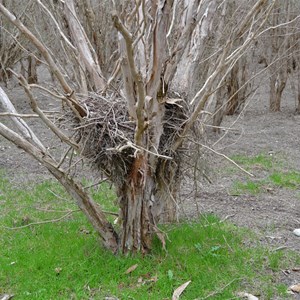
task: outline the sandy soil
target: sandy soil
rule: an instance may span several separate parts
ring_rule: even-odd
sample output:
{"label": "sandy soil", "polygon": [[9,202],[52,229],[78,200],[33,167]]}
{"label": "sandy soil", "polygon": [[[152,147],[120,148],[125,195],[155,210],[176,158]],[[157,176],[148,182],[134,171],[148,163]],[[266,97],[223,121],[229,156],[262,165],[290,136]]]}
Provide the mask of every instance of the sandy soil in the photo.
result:
{"label": "sandy soil", "polygon": [[[183,193],[182,198],[184,205],[184,216],[190,217],[200,213],[212,212],[219,215],[221,219],[225,218],[239,226],[244,226],[258,232],[260,239],[259,243],[268,244],[274,249],[288,248],[300,252],[300,237],[296,237],[293,233],[294,228],[300,228],[300,191],[281,188],[272,188],[256,195],[243,195],[237,196],[231,195],[230,190],[234,181],[249,179],[246,174],[238,171],[228,172],[231,164],[220,156],[213,154],[209,154],[211,159],[209,176],[213,183],[203,183],[200,191],[196,200]],[[294,114],[295,103],[291,94],[287,92],[284,96],[282,112],[278,113],[268,113],[266,93],[258,92],[253,98],[252,102],[240,116],[230,116],[226,117],[222,126],[232,128],[217,135],[209,132],[207,138],[207,144],[213,146],[215,150],[219,151],[228,156],[238,154],[248,156],[254,156],[262,153],[272,155],[274,159],[282,161],[284,169],[300,171],[300,116]],[[40,181],[50,177],[46,170],[20,149],[9,143],[4,138],[0,137],[0,169],[4,169],[12,183],[17,186],[24,186],[24,183]],[[59,142],[54,142],[53,137],[45,127],[37,121],[29,122],[47,146],[54,149],[59,146]],[[26,112],[26,99],[21,88],[17,87],[13,90],[6,90],[17,108],[21,112]],[[291,274],[283,275],[283,280],[288,285],[300,282],[300,273],[291,272]],[[55,110],[60,104],[41,95],[43,106],[48,110]],[[255,175],[254,180],[264,178],[268,175],[264,170],[258,168],[252,171]],[[221,136],[226,132],[225,137]],[[11,82],[11,86],[16,84]]]}

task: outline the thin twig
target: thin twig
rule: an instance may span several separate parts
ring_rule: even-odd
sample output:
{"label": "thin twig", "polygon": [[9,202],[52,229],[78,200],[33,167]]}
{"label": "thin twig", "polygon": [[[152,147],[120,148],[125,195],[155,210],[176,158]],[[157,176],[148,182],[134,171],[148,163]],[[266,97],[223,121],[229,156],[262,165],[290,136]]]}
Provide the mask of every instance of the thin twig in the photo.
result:
{"label": "thin twig", "polygon": [[104,182],[108,181],[108,178],[103,178],[105,179],[100,179],[102,180],[98,181],[97,182],[87,186],[83,187],[84,190],[87,189],[91,188],[95,186],[99,185]]}
{"label": "thin twig", "polygon": [[101,211],[105,214],[107,214],[119,217],[119,214],[114,212],[109,211],[105,211],[103,210]]}
{"label": "thin twig", "polygon": [[288,246],[281,246],[279,247],[278,247],[272,250],[272,252],[275,252],[289,248]]}
{"label": "thin twig", "polygon": [[254,175],[246,170],[231,159],[227,156],[226,155],[215,150],[205,145],[198,143],[196,144],[198,144],[202,146],[202,147],[207,149],[218,155],[223,157],[227,160],[233,164],[242,171],[248,175],[252,177],[254,177]]}
{"label": "thin twig", "polygon": [[224,286],[216,291],[210,294],[205,297],[194,299],[197,300],[205,300],[217,295],[221,293],[229,286],[234,282],[241,279],[238,278],[236,278],[234,279]]}
{"label": "thin twig", "polygon": [[51,190],[47,188],[48,191],[56,197],[61,200],[66,201],[68,200],[60,196]]}
{"label": "thin twig", "polygon": [[23,114],[15,113],[3,112],[5,113],[0,113],[0,116],[7,116],[11,117],[11,116],[15,117],[26,118],[36,118],[40,117],[36,114]]}
{"label": "thin twig", "polygon": [[25,228],[37,225],[45,224],[49,223],[53,223],[58,222],[62,220],[70,215],[75,212],[77,212],[80,210],[74,210],[76,211],[71,211],[61,217],[57,219],[55,219],[43,221],[38,222],[30,223],[26,225],[17,227],[11,227],[1,226],[4,228],[10,230],[16,230]]}
{"label": "thin twig", "polygon": [[64,40],[72,49],[72,50],[76,51],[77,50],[74,46],[66,36],[61,29],[58,23],[53,15],[43,3],[39,0],[37,0],[37,1],[48,14],[54,23],[60,34]]}
{"label": "thin twig", "polygon": [[[51,209],[43,208],[35,207],[36,210],[44,212],[55,213],[67,213],[71,212],[70,210],[59,210]],[[76,212],[81,210],[79,209],[75,210],[71,210],[73,211],[72,212]]]}
{"label": "thin twig", "polygon": [[226,235],[222,235],[223,238],[226,244],[232,253],[233,251],[234,253],[234,251],[228,242],[225,236]]}

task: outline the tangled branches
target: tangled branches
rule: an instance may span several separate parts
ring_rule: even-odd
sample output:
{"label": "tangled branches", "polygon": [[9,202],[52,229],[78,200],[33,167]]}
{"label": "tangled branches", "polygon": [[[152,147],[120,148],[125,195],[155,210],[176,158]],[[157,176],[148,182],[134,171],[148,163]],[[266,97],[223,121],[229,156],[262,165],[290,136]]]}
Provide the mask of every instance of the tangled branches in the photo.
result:
{"label": "tangled branches", "polygon": [[[121,186],[131,169],[135,157],[138,151],[148,149],[142,149],[134,145],[134,137],[136,126],[135,121],[129,118],[126,101],[121,98],[106,98],[92,93],[88,98],[81,101],[88,113],[88,114],[78,126],[78,122],[75,127],[81,145],[82,155],[88,159],[93,168],[105,174],[116,185]],[[177,151],[172,151],[172,146],[182,128],[187,118],[187,109],[183,102],[179,104],[175,101],[168,100],[164,102],[165,112],[163,122],[163,133],[160,139],[159,148],[156,153],[148,152],[151,155],[155,155],[158,157],[159,165],[163,166],[178,164],[179,155],[177,155]],[[171,158],[168,161],[167,157]]]}

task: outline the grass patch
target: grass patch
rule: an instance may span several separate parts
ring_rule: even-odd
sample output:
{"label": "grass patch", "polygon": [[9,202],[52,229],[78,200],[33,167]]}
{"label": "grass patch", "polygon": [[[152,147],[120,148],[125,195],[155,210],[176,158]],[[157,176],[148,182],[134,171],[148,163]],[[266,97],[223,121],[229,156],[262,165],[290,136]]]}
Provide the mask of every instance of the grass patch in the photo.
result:
{"label": "grass patch", "polygon": [[[245,291],[270,299],[283,294],[287,297],[284,286],[275,280],[281,269],[294,266],[300,262],[299,258],[285,252],[273,252],[265,248],[245,246],[243,237],[252,235],[251,233],[224,222],[220,223],[216,217],[210,215],[202,218],[197,222],[193,222],[167,226],[162,229],[168,233],[167,252],[163,251],[159,242],[155,240],[152,254],[145,257],[139,256],[133,257],[115,256],[102,249],[97,236],[81,213],[76,212],[59,223],[52,223],[11,231],[2,226],[17,226],[28,222],[25,216],[31,221],[45,220],[61,216],[65,210],[76,209],[57,183],[47,182],[34,186],[30,189],[23,191],[12,188],[4,178],[0,176],[0,242],[1,246],[0,267],[0,293],[10,293],[15,295],[14,299],[103,299],[107,296],[115,296],[121,299],[170,299],[174,290],[188,280],[192,281],[180,299],[194,299],[205,297],[211,293],[220,290],[212,299],[227,299],[235,297],[236,291]],[[107,209],[113,209],[114,195],[106,185],[104,188],[93,192],[98,201],[107,205]],[[131,274],[125,274],[126,270],[137,263],[137,267]],[[48,212],[35,209],[47,208]],[[105,200],[108,193],[109,197]]]}
{"label": "grass patch", "polygon": [[230,158],[240,165],[241,165],[246,169],[250,169],[254,167],[260,167],[265,170],[269,170],[272,169],[275,163],[274,161],[274,157],[263,153],[256,156],[253,156],[235,155]]}
{"label": "grass patch", "polygon": [[[300,172],[292,170],[293,171],[286,171],[283,167],[282,163],[276,160],[275,161],[275,157],[265,154],[260,154],[253,157],[249,157],[241,155],[237,155],[230,157],[235,161],[246,169],[255,172],[259,168],[264,171],[264,177],[256,180],[238,181],[234,182],[230,193],[233,195],[237,195],[248,194],[255,195],[270,188],[271,189],[276,187],[292,189],[298,189],[300,186]],[[260,176],[263,174],[255,174]],[[268,172],[271,175],[267,175]]]}
{"label": "grass patch", "polygon": [[276,186],[292,189],[296,189],[299,188],[300,184],[300,173],[295,171],[292,171],[288,172],[276,172],[270,175],[269,178],[272,183]]}
{"label": "grass patch", "polygon": [[261,192],[262,188],[262,183],[260,182],[249,181],[245,182],[239,182],[239,181],[234,183],[230,193],[232,195],[237,195],[235,196],[241,195],[246,193],[247,194],[255,195]]}
{"label": "grass patch", "polygon": [[239,182],[241,181],[234,182],[230,192],[231,195],[238,195],[247,194],[256,195],[261,192],[267,188],[271,188],[277,187],[296,190],[300,188],[300,173],[295,171],[285,172],[278,172],[273,173],[264,179],[253,181]]}

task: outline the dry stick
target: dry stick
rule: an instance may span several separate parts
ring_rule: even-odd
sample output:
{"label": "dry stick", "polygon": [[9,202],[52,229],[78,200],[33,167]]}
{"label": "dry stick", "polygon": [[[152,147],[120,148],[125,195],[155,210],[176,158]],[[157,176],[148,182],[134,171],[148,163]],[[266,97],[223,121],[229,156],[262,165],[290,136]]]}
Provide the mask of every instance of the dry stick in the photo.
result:
{"label": "dry stick", "polygon": [[168,32],[166,36],[167,39],[170,35],[174,26],[176,14],[176,9],[178,0],[174,0],[173,7],[172,17],[171,24],[169,28]]}
{"label": "dry stick", "polygon": [[[61,210],[49,209],[45,208],[35,207],[36,210],[44,212],[55,213],[67,213],[72,212],[69,210]],[[71,211],[73,212],[80,211],[79,209],[77,210],[73,210]]]}
{"label": "dry stick", "polygon": [[194,300],[205,300],[217,295],[221,293],[229,286],[234,282],[238,280],[242,280],[238,278],[236,278],[234,279],[224,286],[216,291],[210,294],[205,297],[199,298]]}
{"label": "dry stick", "polygon": [[113,80],[117,77],[120,72],[121,68],[121,61],[119,58],[113,70],[112,74],[108,80],[107,79],[107,83],[106,86],[104,90],[105,90],[109,87]]}
{"label": "dry stick", "polygon": [[114,212],[102,210],[103,213],[106,214],[107,214],[119,217],[119,214]]}
{"label": "dry stick", "polygon": [[137,151],[144,151],[155,156],[163,158],[167,160],[173,160],[173,158],[169,156],[159,154],[149,150],[143,147],[136,145],[129,140],[121,136],[120,137],[125,139],[127,142],[125,145],[119,146],[115,148],[107,148],[106,151],[116,151],[121,152],[126,149],[128,148],[132,148],[136,150]]}
{"label": "dry stick", "polygon": [[0,113],[0,116],[18,117],[23,118],[36,118],[40,117],[36,114],[23,114],[15,113],[3,112],[5,113]]}
{"label": "dry stick", "polygon": [[52,189],[47,188],[48,191],[52,194],[59,199],[65,201],[69,201],[67,199],[62,197],[51,190]]}
{"label": "dry stick", "polygon": [[62,100],[66,100],[66,97],[62,95],[59,95],[42,86],[37,84],[30,84],[28,85],[32,88],[42,89],[41,90],[46,92],[52,96],[58,99]]}
{"label": "dry stick", "polygon": [[251,173],[247,171],[231,159],[227,156],[226,155],[215,150],[207,146],[200,143],[193,141],[197,144],[209,150],[218,155],[223,157],[230,162],[240,169],[242,171],[248,175],[252,177],[253,177],[255,176]]}
{"label": "dry stick", "polygon": [[37,102],[35,98],[31,92],[30,86],[26,80],[22,75],[17,75],[14,71],[13,74],[17,77],[24,88],[27,95],[30,100],[30,104],[33,111],[37,113],[42,121],[49,127],[54,134],[64,142],[75,149],[78,150],[79,148],[78,144],[77,144],[71,140],[50,120],[38,106]]}
{"label": "dry stick", "polygon": [[[231,127],[235,125],[241,117],[243,113],[246,109],[250,103],[251,102],[251,98],[245,105],[242,110],[234,121],[231,125]],[[225,137],[228,133],[228,131],[226,131],[213,145],[213,147],[219,143],[224,137],[225,139]],[[233,143],[234,145],[240,138],[240,137]],[[253,99],[255,95],[255,92],[252,97]],[[241,135],[245,132],[244,131],[243,129]]]}
{"label": "dry stick", "polygon": [[61,168],[60,167],[63,163],[67,157],[67,156],[69,153],[73,148],[74,147],[69,147],[65,152],[61,158],[57,166],[57,168]]}
{"label": "dry stick", "polygon": [[225,236],[226,235],[222,235],[223,238],[226,244],[232,253],[233,251],[234,253],[234,251],[228,242]]}
{"label": "dry stick", "polygon": [[25,228],[37,225],[45,224],[49,223],[53,223],[58,222],[62,220],[72,214],[72,213],[80,211],[81,210],[73,210],[75,211],[71,211],[61,217],[57,219],[48,220],[44,221],[36,222],[27,224],[27,225],[16,227],[11,227],[1,226],[4,228],[10,230],[16,230]]}
{"label": "dry stick", "polygon": [[[13,122],[17,127],[22,136],[27,140],[34,143],[35,147],[36,146],[43,151],[46,151],[46,148],[23,119],[16,117],[12,116],[11,119]],[[6,94],[2,88],[0,86],[0,103],[6,111],[10,113],[17,114],[17,112],[15,108]]]}
{"label": "dry stick", "polygon": [[[136,38],[133,43],[134,48],[143,37],[145,34],[146,29],[147,25],[147,20],[145,10],[145,0],[143,0],[142,5],[142,10],[143,18],[141,22],[139,24],[138,30],[135,32],[138,33],[140,31],[140,33]],[[141,31],[140,29],[142,25],[143,25],[143,27]],[[137,16],[139,17],[138,13]],[[144,39],[143,42],[144,44]]]}
{"label": "dry stick", "polygon": [[48,9],[41,1],[42,0],[36,0],[41,7],[47,12],[54,23],[59,32],[63,39],[72,49],[72,50],[76,51],[77,50],[67,37],[65,35],[61,29],[58,23],[53,15]]}
{"label": "dry stick", "polygon": [[84,190],[87,189],[91,188],[95,186],[100,185],[100,184],[109,180],[108,178],[103,178],[105,179],[102,179],[99,181],[90,185],[83,187]]}

